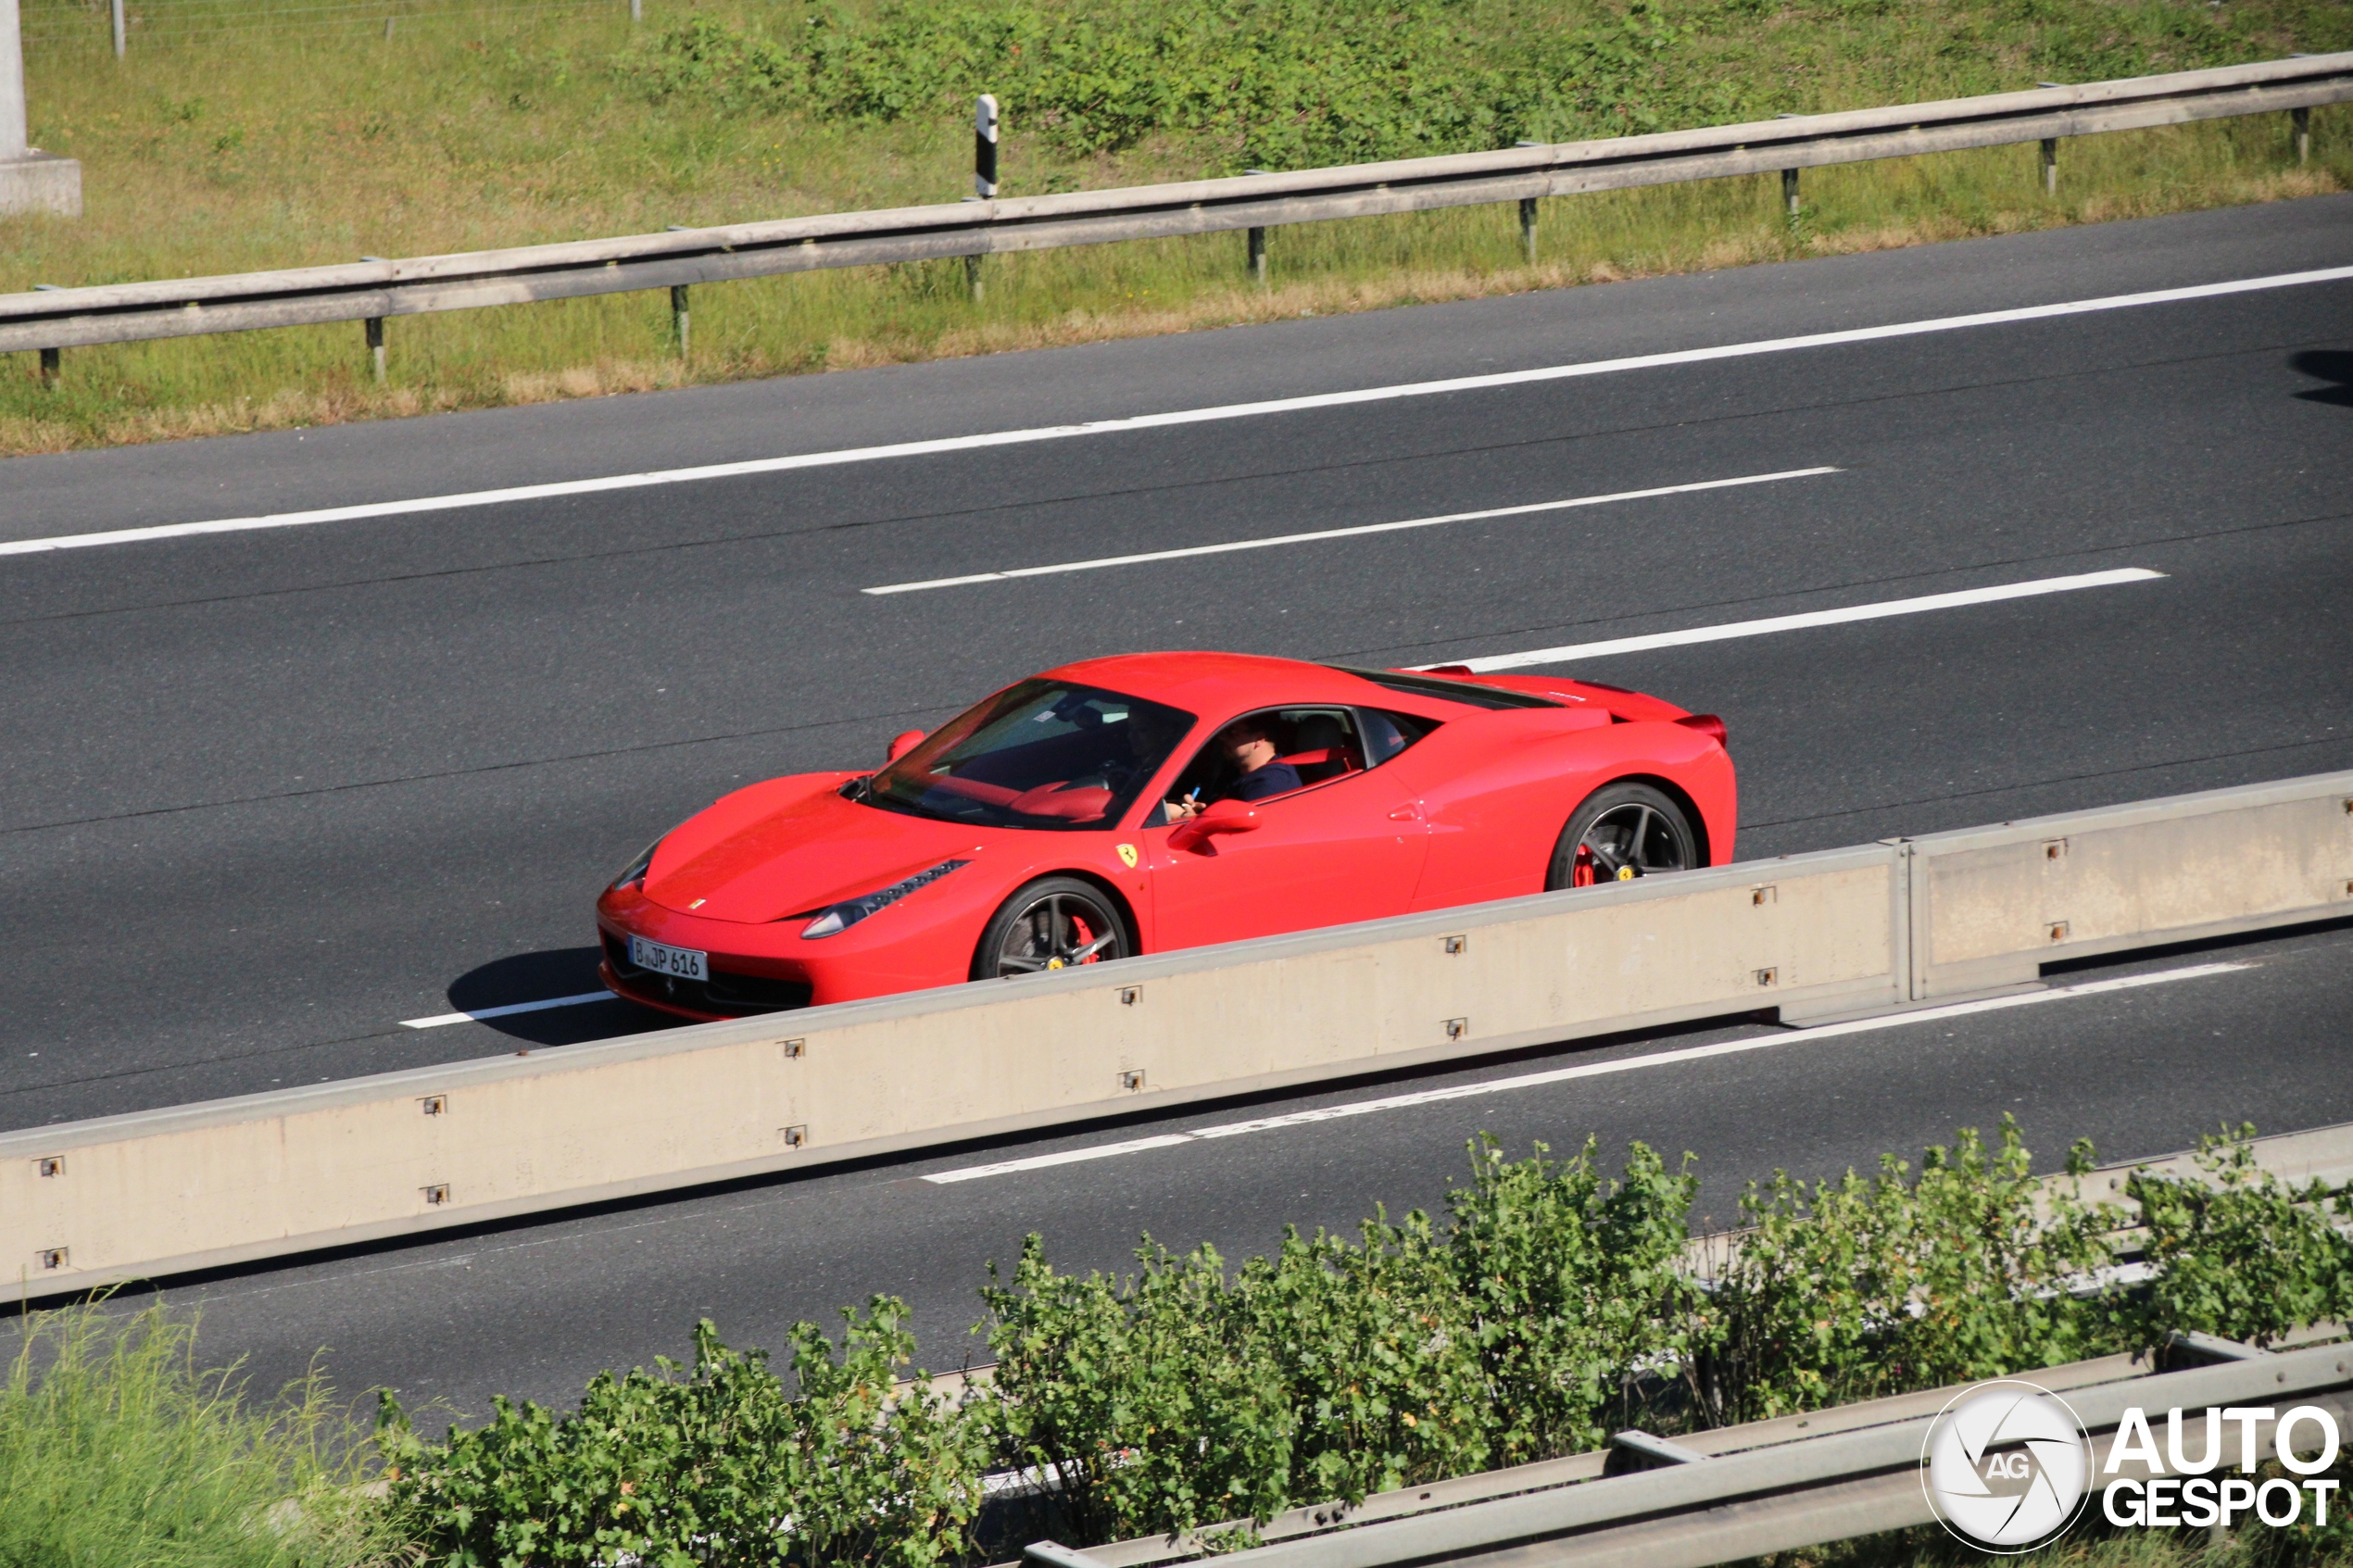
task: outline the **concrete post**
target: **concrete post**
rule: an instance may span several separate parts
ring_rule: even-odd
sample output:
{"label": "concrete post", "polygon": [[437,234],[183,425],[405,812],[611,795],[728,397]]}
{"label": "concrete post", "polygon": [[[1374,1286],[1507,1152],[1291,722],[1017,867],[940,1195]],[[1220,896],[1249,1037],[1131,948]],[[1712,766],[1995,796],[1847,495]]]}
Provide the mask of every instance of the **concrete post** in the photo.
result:
{"label": "concrete post", "polygon": [[19,0],[0,0],[0,161],[22,159],[28,152],[28,123],[20,42]]}
{"label": "concrete post", "polygon": [[0,0],[0,214],[42,210],[75,217],[81,213],[81,169],[78,161],[45,154],[29,145],[27,107],[22,64],[19,0]]}
{"label": "concrete post", "polygon": [[113,48],[118,60],[124,58],[127,51],[127,30],[125,9],[125,0],[111,0],[110,7]]}

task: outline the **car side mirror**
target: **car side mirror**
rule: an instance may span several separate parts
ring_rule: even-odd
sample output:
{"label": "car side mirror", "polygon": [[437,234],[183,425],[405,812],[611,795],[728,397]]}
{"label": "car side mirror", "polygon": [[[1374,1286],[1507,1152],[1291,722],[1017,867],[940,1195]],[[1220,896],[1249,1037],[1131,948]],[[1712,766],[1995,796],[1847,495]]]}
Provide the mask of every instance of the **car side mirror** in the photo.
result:
{"label": "car side mirror", "polygon": [[1214,836],[1255,831],[1261,824],[1257,810],[1246,802],[1237,799],[1226,799],[1212,803],[1197,816],[1177,824],[1169,840],[1171,849],[1191,848]]}
{"label": "car side mirror", "polygon": [[918,730],[911,730],[896,735],[889,744],[885,765],[895,762],[920,744],[925,737],[925,733]]}

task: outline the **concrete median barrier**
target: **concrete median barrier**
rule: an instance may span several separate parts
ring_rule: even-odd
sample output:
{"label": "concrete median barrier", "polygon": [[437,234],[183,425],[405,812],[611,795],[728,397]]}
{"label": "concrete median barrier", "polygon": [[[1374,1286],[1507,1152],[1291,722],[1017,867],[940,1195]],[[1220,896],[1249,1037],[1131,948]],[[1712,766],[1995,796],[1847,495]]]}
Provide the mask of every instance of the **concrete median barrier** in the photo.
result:
{"label": "concrete median barrier", "polygon": [[[1176,1104],[1689,1020],[1777,1008],[1784,1020],[1884,1011],[1944,997],[1963,985],[2030,983],[2041,959],[2352,910],[2353,773],[1728,867],[1034,976],[514,1055],[0,1135],[0,1264],[37,1296]],[[2033,940],[2045,919],[2068,922],[2068,938]]]}
{"label": "concrete median barrier", "polygon": [[2353,912],[2353,773],[2343,771],[1931,835],[1911,841],[1912,997],[1926,1001],[2033,983],[2043,963],[2164,943],[2211,937]]}

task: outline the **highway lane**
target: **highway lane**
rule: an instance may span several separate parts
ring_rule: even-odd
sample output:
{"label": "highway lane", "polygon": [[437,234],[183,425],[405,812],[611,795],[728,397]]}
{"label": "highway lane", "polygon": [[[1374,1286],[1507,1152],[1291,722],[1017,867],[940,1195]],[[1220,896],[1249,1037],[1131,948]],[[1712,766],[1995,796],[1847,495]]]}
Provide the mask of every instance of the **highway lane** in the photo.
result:
{"label": "highway lane", "polygon": [[[0,559],[0,713],[20,743],[6,754],[0,936],[30,977],[0,1026],[0,1117],[20,1125],[624,1031],[654,1022],[617,1003],[420,1033],[397,1021],[590,990],[586,897],[650,834],[745,779],[874,758],[884,737],[1048,661],[1140,646],[1219,646],[1359,661],[1427,662],[2128,566],[2169,574],[2143,585],[1594,661],[1585,671],[1726,714],[1743,771],[1743,855],[1783,851],[2353,763],[2343,610],[2348,409],[2325,373],[2349,346],[2353,283],[2342,282],[1915,338],[1062,443],[344,524]],[[877,598],[876,584],[1821,466],[1836,474],[1307,546]],[[2044,300],[2108,293],[2118,257],[2168,252],[2172,221],[2016,239],[2017,270]],[[2343,225],[2316,240],[2300,204],[2244,221],[2235,257],[2246,277],[2348,255]],[[1886,320],[1947,313],[1949,278],[1900,254],[1836,264],[1869,280]],[[1782,328],[1805,265],[1755,270],[1757,306],[1718,295],[1715,342]],[[1239,365],[1260,362],[1260,337],[1327,323],[1216,334]],[[1185,340],[1170,403],[1192,384],[1201,344]],[[1591,307],[1591,289],[1498,307]],[[1450,307],[1423,320],[1440,340],[1474,311]],[[2204,230],[2191,274],[2210,275],[2221,242]],[[434,422],[387,428],[430,454]],[[1691,321],[1666,308],[1663,347]]]}
{"label": "highway lane", "polygon": [[[1374,1208],[1438,1210],[1466,1170],[1465,1141],[1484,1131],[1519,1156],[1540,1140],[1567,1154],[1592,1135],[1613,1171],[1630,1138],[1700,1157],[1702,1215],[1730,1221],[1743,1183],[1780,1168],[1818,1179],[1953,1139],[1956,1129],[2018,1116],[2043,1169],[2057,1167],[2075,1136],[2091,1136],[2106,1160],[2160,1155],[2243,1119],[2271,1132],[2353,1120],[2341,1024],[2353,999],[2353,923],[2070,972],[2062,985],[2151,984],[1881,1028],[1809,1036],[1752,1024],[1663,1032],[1436,1073],[1127,1119],[1115,1124],[739,1186],[176,1285],[167,1298],[200,1317],[207,1358],[245,1357],[258,1388],[299,1375],[316,1351],[340,1390],[392,1386],[427,1426],[486,1414],[494,1392],[569,1404],[597,1370],[690,1355],[692,1323],[709,1316],[731,1344],[777,1346],[797,1319],[838,1325],[837,1309],[884,1291],[911,1302],[923,1362],[937,1371],[988,1357],[970,1335],[988,1262],[1009,1263],[1034,1230],[1059,1268],[1123,1270],[1143,1233],[1176,1249],[1207,1241],[1231,1261],[1277,1246],[1287,1223],[1352,1232]],[[1107,1158],[938,1185],[929,1175],[1317,1112],[1327,1117]],[[1433,1092],[1763,1038],[1765,1047],[1446,1100]],[[1400,1096],[1418,1102],[1357,1115],[1328,1112]]]}
{"label": "highway lane", "polygon": [[[2353,764],[2345,615],[2352,285],[2335,284],[2064,320],[1062,444],[300,530],[0,559],[0,875],[17,979],[0,1025],[0,1116],[14,1126],[623,1032],[652,1022],[617,1001],[421,1032],[398,1020],[587,989],[586,897],[650,834],[742,779],[874,758],[887,735],[1048,660],[1140,646],[1217,646],[1401,664],[1489,655],[2133,566],[2162,579],[2072,594],[1592,660],[1579,671],[1728,715],[1743,772],[1745,857]],[[749,1343],[877,1288],[909,1293],[934,1356],[950,1361],[979,1266],[1041,1224],[1073,1262],[1114,1265],[1139,1228],[1239,1251],[1268,1245],[1283,1221],[1346,1224],[1374,1201],[1436,1202],[1464,1135],[1643,1137],[1707,1155],[1711,1207],[1776,1162],[1821,1173],[2018,1108],[2047,1151],[2085,1132],[2120,1155],[2169,1150],[2225,1118],[2283,1128],[2344,1119],[2342,932],[2248,947],[2262,968],[1955,1022],[1938,1042],[1899,1030],[942,1189],[922,1171],[1151,1132],[1147,1123],[245,1273],[203,1286],[209,1346],[274,1378],[325,1344],[346,1387],[380,1381],[479,1413],[494,1389],[562,1399],[598,1367],[678,1352],[698,1312]],[[336,468],[290,461],[280,439],[8,465],[0,536],[179,520],[261,504],[299,505],[747,454],[788,405],[806,449],[1891,321],[2353,261],[2345,201],[2325,202],[1108,348],[335,433]],[[1277,549],[876,598],[876,584],[1823,466],[1837,474]],[[1593,1047],[1632,1054],[1727,1037],[1722,1029]],[[1286,1098],[1290,1110],[1392,1086]]]}

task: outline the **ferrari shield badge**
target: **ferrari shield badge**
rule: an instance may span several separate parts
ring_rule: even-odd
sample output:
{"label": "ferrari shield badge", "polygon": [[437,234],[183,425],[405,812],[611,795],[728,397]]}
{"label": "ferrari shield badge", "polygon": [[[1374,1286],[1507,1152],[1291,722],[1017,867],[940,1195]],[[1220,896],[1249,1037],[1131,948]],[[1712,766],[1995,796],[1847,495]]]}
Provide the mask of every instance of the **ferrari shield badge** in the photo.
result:
{"label": "ferrari shield badge", "polygon": [[1139,862],[1139,850],[1135,845],[1122,843],[1115,846],[1115,851],[1125,866],[1131,870],[1136,868]]}

